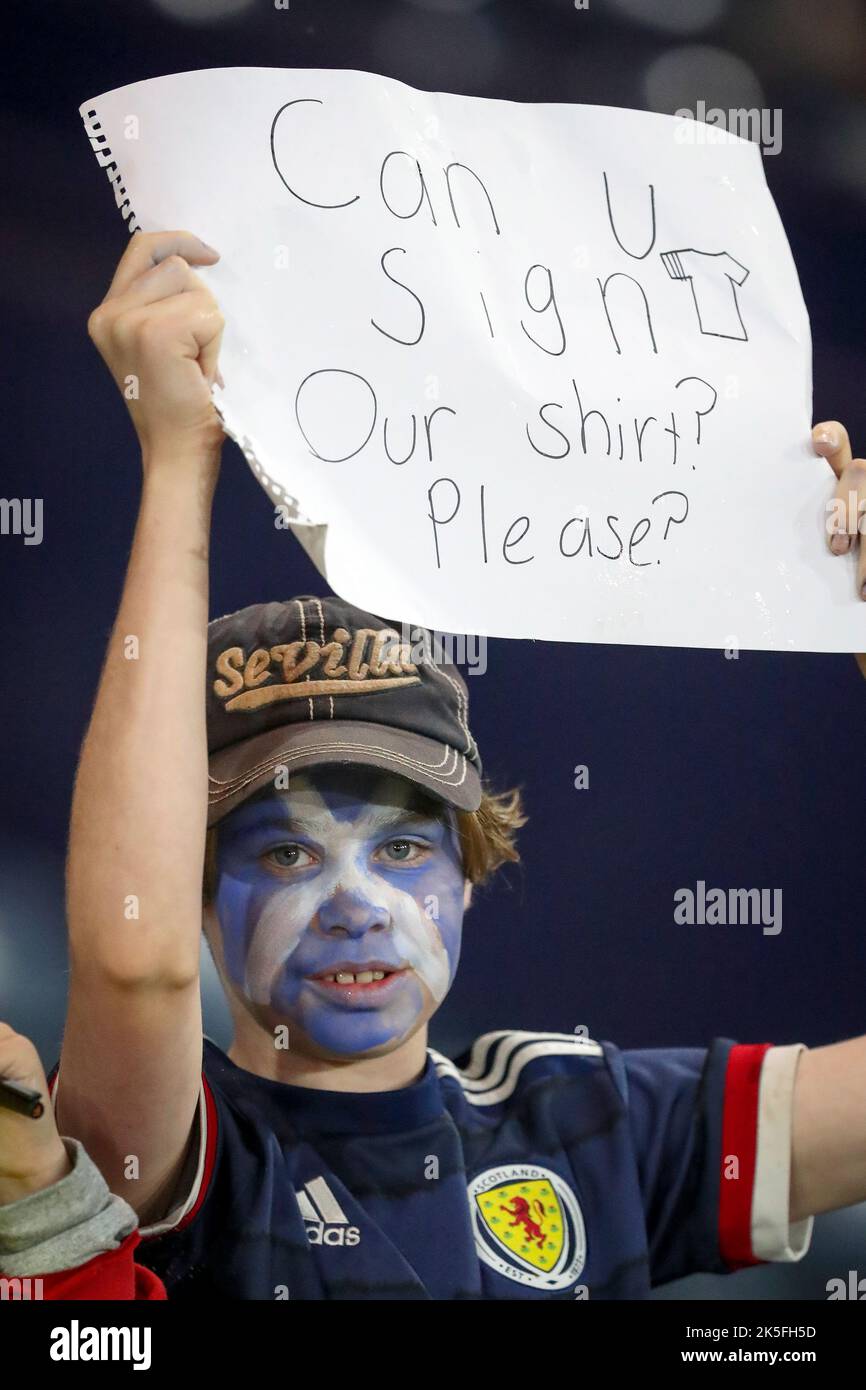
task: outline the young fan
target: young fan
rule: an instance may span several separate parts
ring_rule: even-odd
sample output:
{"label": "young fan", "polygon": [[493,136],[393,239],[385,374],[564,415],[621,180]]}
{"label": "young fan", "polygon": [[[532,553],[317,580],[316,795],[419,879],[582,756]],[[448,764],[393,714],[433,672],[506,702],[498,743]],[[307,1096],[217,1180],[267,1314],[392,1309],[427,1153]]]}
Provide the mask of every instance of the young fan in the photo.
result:
{"label": "young fan", "polygon": [[[866,1199],[866,1037],[820,1049],[714,1040],[707,1048],[630,1051],[567,1034],[493,1031],[453,1062],[427,1046],[427,1024],[453,982],[471,888],[516,853],[519,795],[490,793],[468,722],[467,689],[457,670],[405,645],[391,623],[334,598],[303,597],[245,608],[208,624],[208,539],[222,435],[211,398],[223,321],[215,301],[191,268],[218,255],[184,232],[134,236],[89,330],[118,382],[140,381],[129,406],[142,448],[144,488],[127,577],[77,775],[69,848],[70,1004],[54,1098],[57,1120],[0,1119],[0,1270],[44,1274],[59,1296],[90,1296],[110,1277],[131,1297],[286,1299],[634,1298],[677,1276],[803,1256],[815,1213]],[[226,1054],[202,1034],[198,950],[203,925],[233,1013],[234,1041]],[[843,499],[863,482],[841,425],[816,426],[814,445],[834,465]],[[42,1081],[28,1043],[10,1032],[0,1043],[14,1079]],[[9,1135],[42,1126],[30,1169]],[[857,538],[856,516],[835,550]]]}

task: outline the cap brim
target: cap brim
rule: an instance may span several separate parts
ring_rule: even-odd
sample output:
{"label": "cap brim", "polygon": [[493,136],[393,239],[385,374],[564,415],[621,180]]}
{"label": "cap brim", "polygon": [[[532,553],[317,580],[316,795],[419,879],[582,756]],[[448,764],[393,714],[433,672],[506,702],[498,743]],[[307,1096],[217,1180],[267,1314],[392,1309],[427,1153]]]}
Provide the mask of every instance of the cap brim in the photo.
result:
{"label": "cap brim", "polygon": [[284,725],[215,752],[209,758],[208,797],[208,827],[214,825],[236,807],[273,780],[276,767],[284,766],[289,774],[302,769],[324,764],[361,764],[399,775],[418,785],[451,806],[468,811],[477,810],[481,800],[481,781],[476,767],[459,751],[435,740],[393,727],[350,720],[317,720],[306,724]]}

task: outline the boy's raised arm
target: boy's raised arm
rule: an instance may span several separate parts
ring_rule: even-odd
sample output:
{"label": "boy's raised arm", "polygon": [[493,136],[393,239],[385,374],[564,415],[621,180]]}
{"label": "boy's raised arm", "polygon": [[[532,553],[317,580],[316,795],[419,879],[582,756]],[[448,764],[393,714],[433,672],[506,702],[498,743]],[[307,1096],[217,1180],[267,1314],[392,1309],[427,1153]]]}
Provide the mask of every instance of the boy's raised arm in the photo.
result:
{"label": "boy's raised arm", "polygon": [[204,691],[207,641],[209,528],[223,435],[211,398],[223,323],[216,300],[191,267],[215,262],[219,255],[189,232],[136,234],[128,244],[106,298],[89,319],[88,330],[126,399],[141,446],[143,477],[140,506],[120,607],[110,636],[93,713],[82,749],[73,799],[67,869],[67,901],[71,970],[69,1005],[56,1094],[60,1131],[83,1142],[113,1190],[123,1196],[145,1221],[164,1214],[186,1153],[198,1096],[202,1044],[199,981],[202,876],[207,807],[207,753]]}

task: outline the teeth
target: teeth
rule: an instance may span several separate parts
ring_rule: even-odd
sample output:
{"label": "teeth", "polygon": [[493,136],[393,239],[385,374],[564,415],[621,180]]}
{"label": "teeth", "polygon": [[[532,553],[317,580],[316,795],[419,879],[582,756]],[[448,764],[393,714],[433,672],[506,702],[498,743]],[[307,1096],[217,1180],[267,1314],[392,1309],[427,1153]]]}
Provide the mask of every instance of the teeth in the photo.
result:
{"label": "teeth", "polygon": [[327,975],[321,977],[323,982],[336,983],[344,985],[355,983],[366,984],[384,979],[388,972],[380,970],[364,970],[356,973],[345,971]]}

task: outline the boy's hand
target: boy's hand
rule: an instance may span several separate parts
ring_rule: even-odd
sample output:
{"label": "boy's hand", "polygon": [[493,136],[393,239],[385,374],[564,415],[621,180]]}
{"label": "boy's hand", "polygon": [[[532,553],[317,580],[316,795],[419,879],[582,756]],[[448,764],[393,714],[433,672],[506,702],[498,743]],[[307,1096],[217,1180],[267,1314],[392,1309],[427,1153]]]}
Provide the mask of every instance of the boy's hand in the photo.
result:
{"label": "boy's hand", "polygon": [[[866,460],[853,458],[848,433],[844,426],[837,421],[829,421],[814,425],[812,439],[815,452],[827,460],[838,480],[832,508],[827,517],[827,537],[831,552],[838,555],[847,554],[866,532]],[[860,596],[866,599],[866,546],[860,541],[857,581]]]}
{"label": "boy's hand", "polygon": [[13,1081],[41,1092],[45,1102],[44,1112],[38,1120],[0,1107],[0,1206],[7,1205],[52,1185],[71,1170],[70,1160],[57,1128],[46,1079],[37,1051],[28,1039],[18,1034],[6,1023],[0,1021],[0,1079]]}
{"label": "boy's hand", "polygon": [[[834,512],[828,513],[827,534],[828,544],[833,554],[847,554],[859,542],[857,585],[861,598],[866,599],[866,468],[866,460],[853,458],[848,433],[844,426],[836,421],[827,421],[815,425],[812,432],[812,441],[815,452],[827,460],[838,480],[834,498]],[[854,655],[862,674],[866,679],[866,652]]]}
{"label": "boy's hand", "polygon": [[182,466],[184,460],[218,459],[223,437],[222,426],[211,399],[211,385],[219,381],[218,356],[224,323],[216,298],[190,267],[214,264],[220,254],[188,231],[135,233],[121,258],[106,297],[88,318],[88,331],[123,394],[141,444],[145,472],[158,462]]}

